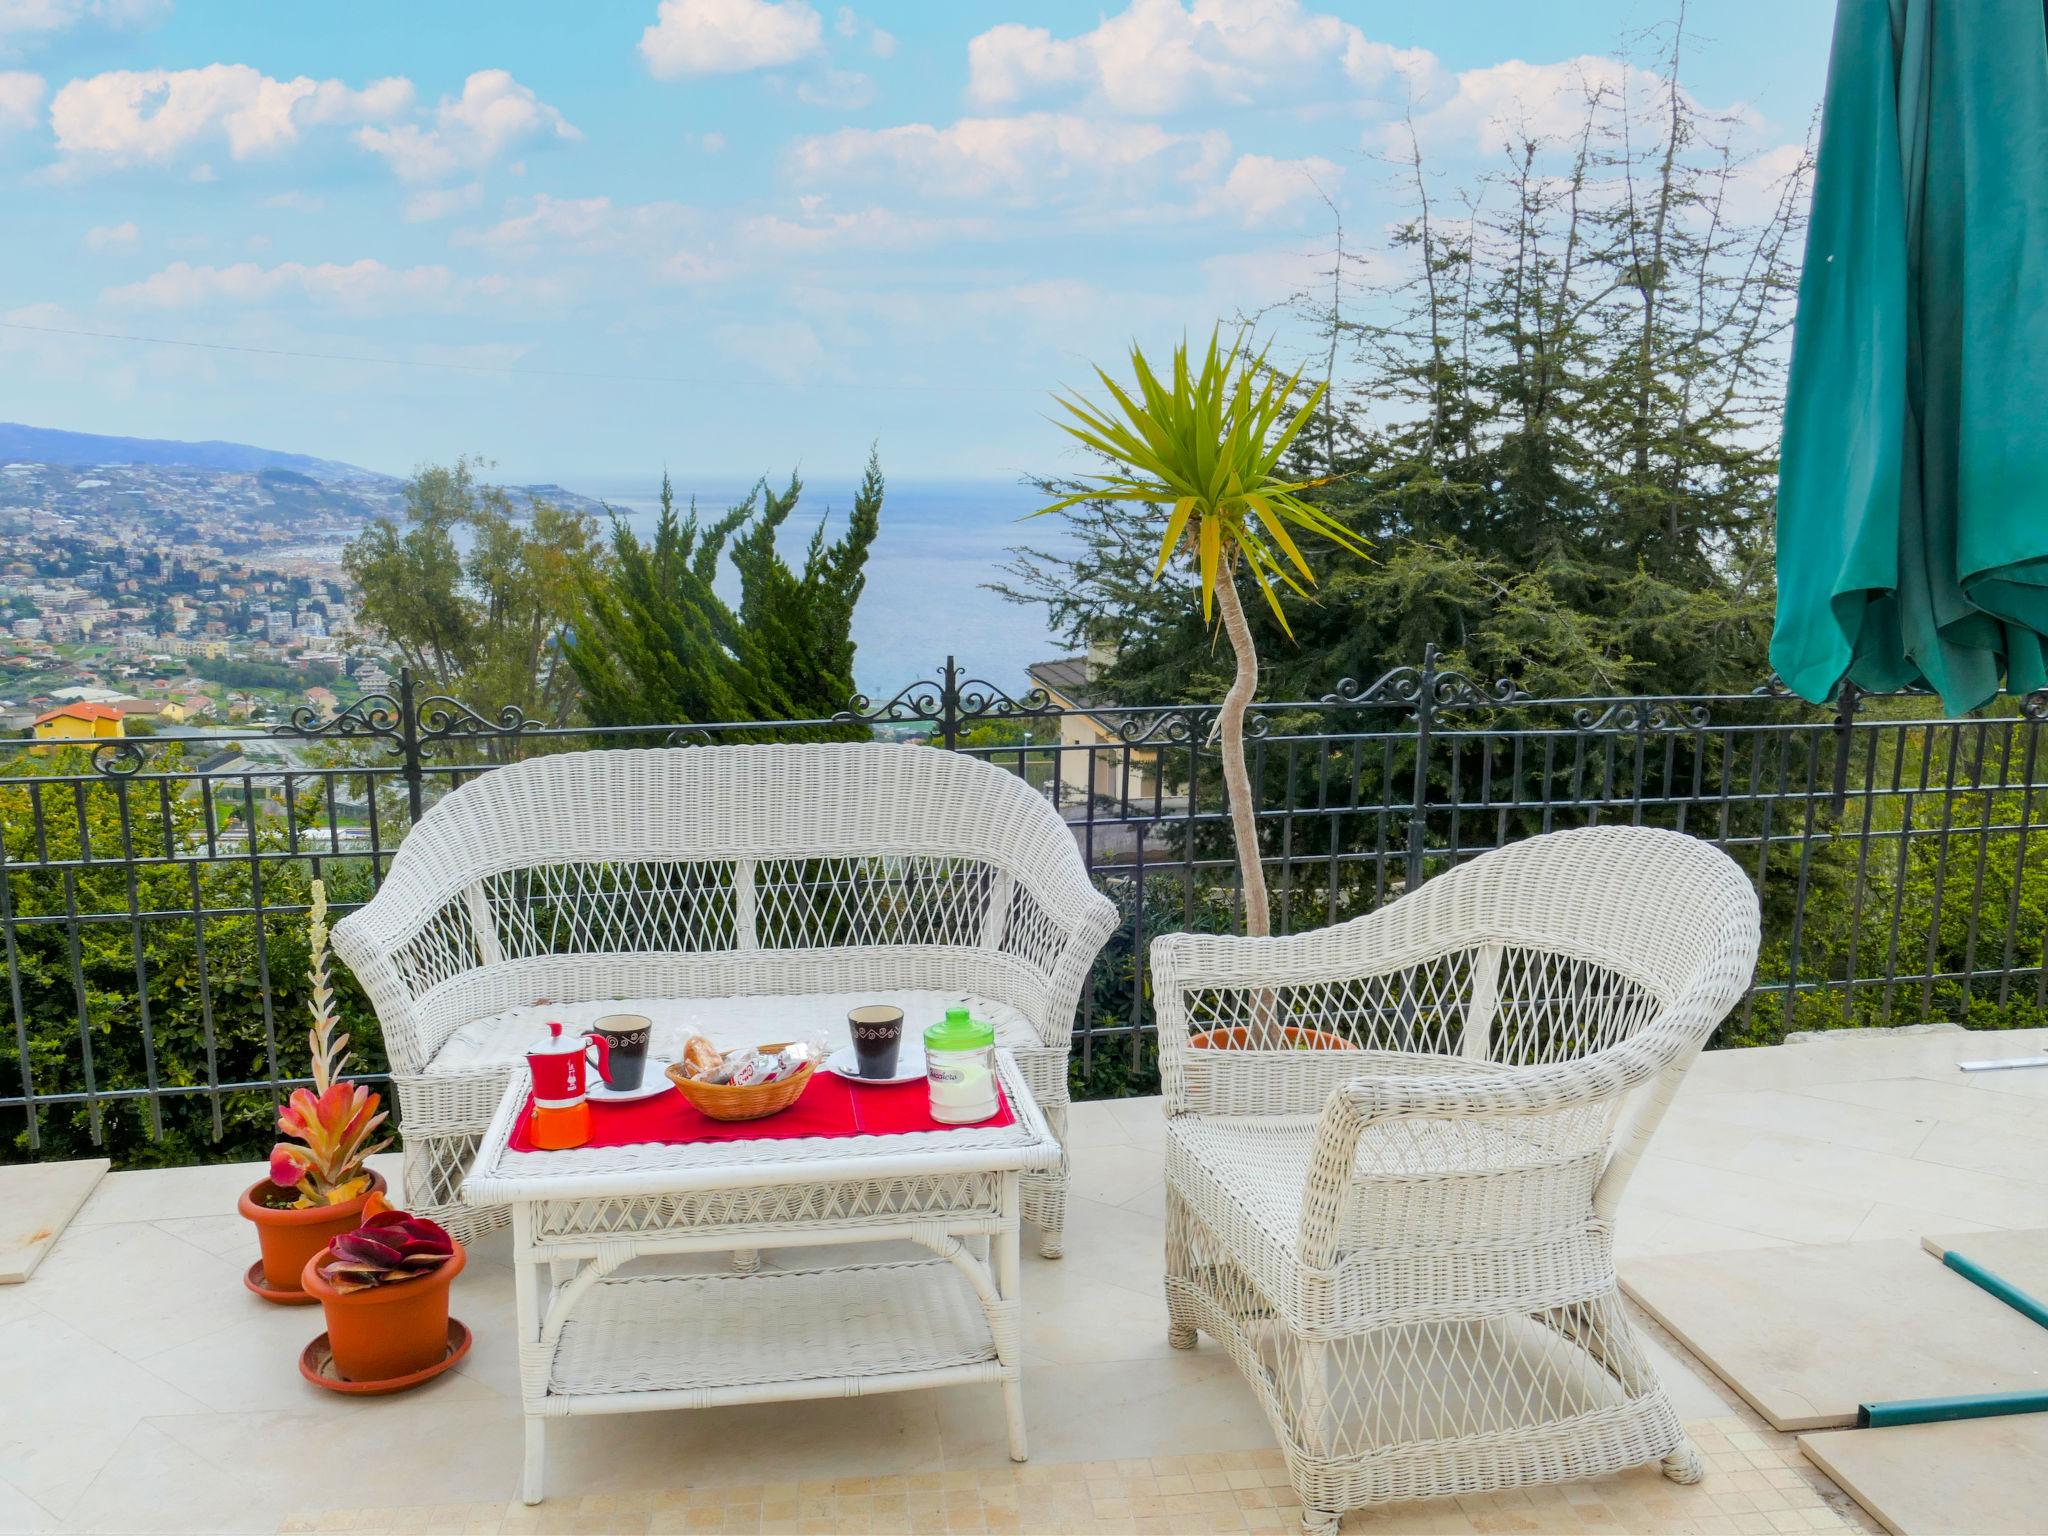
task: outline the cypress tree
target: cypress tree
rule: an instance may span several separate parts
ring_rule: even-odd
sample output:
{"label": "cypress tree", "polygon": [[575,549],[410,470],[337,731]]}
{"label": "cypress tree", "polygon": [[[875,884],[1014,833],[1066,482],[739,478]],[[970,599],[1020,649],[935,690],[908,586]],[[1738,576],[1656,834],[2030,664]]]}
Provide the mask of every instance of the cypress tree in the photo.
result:
{"label": "cypress tree", "polygon": [[[795,567],[777,549],[777,537],[797,508],[803,485],[795,474],[780,494],[763,478],[741,503],[706,523],[694,503],[680,511],[665,474],[653,538],[644,542],[614,514],[610,567],[593,571],[583,585],[584,612],[564,650],[584,689],[584,708],[592,724],[607,726],[736,721],[824,720],[843,707],[855,690],[852,616],[865,581],[865,561],[878,530],[884,485],[878,459],[871,455],[844,534],[828,540],[822,518]],[[727,553],[741,588],[737,608],[727,603],[714,586]],[[865,729],[838,725],[799,733],[773,732],[768,739],[860,737]],[[719,740],[750,740],[748,733],[732,733]]]}

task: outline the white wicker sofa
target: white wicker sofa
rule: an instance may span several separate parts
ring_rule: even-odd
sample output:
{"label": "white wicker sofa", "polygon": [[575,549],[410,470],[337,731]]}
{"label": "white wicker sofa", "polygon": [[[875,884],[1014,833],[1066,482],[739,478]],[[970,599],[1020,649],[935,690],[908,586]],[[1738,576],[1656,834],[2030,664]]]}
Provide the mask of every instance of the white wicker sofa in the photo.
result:
{"label": "white wicker sofa", "polygon": [[[486,772],[442,798],[404,839],[376,896],[333,928],[333,948],[363,984],[381,1022],[401,1112],[407,1206],[464,1232],[480,1220],[456,1193],[510,1076],[549,1018],[580,1026],[607,1012],[645,1012],[656,1020],[653,1052],[674,1057],[692,1029],[725,1046],[824,1034],[843,1044],[849,1006],[892,1001],[905,1009],[907,1041],[963,1000],[992,1023],[1064,1141],[1069,1044],[1080,988],[1117,915],[1091,883],[1068,826],[1021,778],[966,756],[915,745],[796,744],[589,751],[544,757]],[[1024,1208],[1048,1257],[1060,1252],[1067,1170],[1026,1178]]]}
{"label": "white wicker sofa", "polygon": [[[1487,853],[1364,917],[1323,930],[1274,940],[1168,934],[1151,946],[1168,1120],[1166,1278],[1172,1344],[1191,1349],[1199,1329],[1225,1345],[1263,1403],[1312,1532],[1332,1532],[1345,1509],[1590,1477],[1657,1460],[1676,1481],[1696,1480],[1700,1463],[1622,1308],[1615,1277],[1613,1223],[1622,1191],[1687,1066],[1747,988],[1758,948],[1757,899],[1739,868],[1710,845],[1673,832],[1619,826],[1550,834]],[[1270,1049],[1287,1028],[1339,1035],[1352,1049]],[[1249,1049],[1191,1043],[1211,1030],[1241,1030]]]}

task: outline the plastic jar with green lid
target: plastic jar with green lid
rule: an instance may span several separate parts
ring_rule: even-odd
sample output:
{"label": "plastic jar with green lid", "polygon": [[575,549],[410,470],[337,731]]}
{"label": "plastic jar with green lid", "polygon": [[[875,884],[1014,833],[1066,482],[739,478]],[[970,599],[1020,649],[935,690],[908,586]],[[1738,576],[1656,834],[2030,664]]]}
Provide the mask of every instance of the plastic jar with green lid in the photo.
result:
{"label": "plastic jar with green lid", "polygon": [[931,1117],[942,1124],[974,1124],[995,1116],[998,1106],[995,1076],[995,1033],[992,1025],[972,1018],[966,1006],[949,1008],[943,1020],[928,1027],[924,1035]]}

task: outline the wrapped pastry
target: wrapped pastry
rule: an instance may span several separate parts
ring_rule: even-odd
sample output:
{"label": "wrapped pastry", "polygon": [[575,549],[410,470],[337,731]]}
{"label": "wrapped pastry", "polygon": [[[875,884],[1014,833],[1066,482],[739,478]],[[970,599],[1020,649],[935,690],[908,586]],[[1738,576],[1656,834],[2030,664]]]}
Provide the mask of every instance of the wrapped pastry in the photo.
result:
{"label": "wrapped pastry", "polygon": [[705,1036],[692,1035],[683,1048],[682,1063],[687,1073],[692,1077],[710,1081],[724,1081],[710,1075],[721,1065],[722,1055]]}

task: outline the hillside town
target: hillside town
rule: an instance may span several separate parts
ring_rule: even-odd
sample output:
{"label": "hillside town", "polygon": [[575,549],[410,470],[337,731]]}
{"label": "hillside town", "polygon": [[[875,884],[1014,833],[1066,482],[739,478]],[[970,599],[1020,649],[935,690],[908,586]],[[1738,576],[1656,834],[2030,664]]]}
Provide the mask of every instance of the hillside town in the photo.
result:
{"label": "hillside town", "polygon": [[301,705],[331,715],[358,694],[390,686],[389,647],[359,626],[340,559],[342,546],[369,518],[402,507],[401,483],[376,477],[332,486],[287,470],[242,473],[177,466],[121,465],[83,467],[17,462],[0,465],[0,733],[46,736],[136,734],[170,728],[198,729],[269,720]]}

